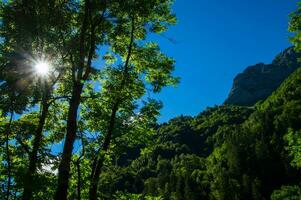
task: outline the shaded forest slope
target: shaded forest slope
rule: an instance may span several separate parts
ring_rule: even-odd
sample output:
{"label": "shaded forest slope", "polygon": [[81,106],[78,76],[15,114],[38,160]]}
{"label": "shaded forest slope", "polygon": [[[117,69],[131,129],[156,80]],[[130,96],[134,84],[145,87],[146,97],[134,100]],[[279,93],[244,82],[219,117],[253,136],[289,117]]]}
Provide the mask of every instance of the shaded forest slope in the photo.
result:
{"label": "shaded forest slope", "polygon": [[301,181],[300,166],[300,151],[296,150],[298,144],[300,147],[301,113],[301,69],[298,69],[285,80],[278,89],[264,101],[258,103],[252,107],[229,105],[225,105],[209,108],[195,117],[181,116],[159,126],[155,135],[147,142],[130,149],[126,153],[116,157],[117,164],[106,166],[106,172],[102,175],[100,188],[104,188],[99,195],[105,198],[112,198],[112,194],[128,195],[127,198],[140,198],[144,196],[158,197],[160,199],[232,199],[271,199],[283,199],[286,195],[298,197],[301,191],[298,185]]}

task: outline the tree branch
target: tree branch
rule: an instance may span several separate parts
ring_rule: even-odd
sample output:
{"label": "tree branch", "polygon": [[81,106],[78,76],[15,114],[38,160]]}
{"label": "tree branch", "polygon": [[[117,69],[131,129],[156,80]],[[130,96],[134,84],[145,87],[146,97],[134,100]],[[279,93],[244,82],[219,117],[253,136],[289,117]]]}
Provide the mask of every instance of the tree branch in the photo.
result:
{"label": "tree branch", "polygon": [[76,66],[80,69],[78,69],[77,80],[75,81],[80,81],[82,78],[83,69],[85,64],[84,59],[85,61],[85,38],[86,32],[88,28],[88,19],[90,11],[90,2],[89,0],[85,0],[85,4],[84,19],[82,25],[80,34],[79,47],[79,66]]}
{"label": "tree branch", "polygon": [[88,77],[90,73],[92,65],[91,67],[91,65],[94,53],[95,53],[96,45],[95,47],[96,39],[96,29],[100,24],[103,21],[105,12],[106,12],[106,1],[104,1],[105,5],[103,10],[102,13],[101,17],[94,23],[92,23],[92,18],[91,21],[91,31],[90,44],[90,48],[89,50],[87,63],[86,68],[87,66],[85,73],[83,77],[83,80],[87,80]]}

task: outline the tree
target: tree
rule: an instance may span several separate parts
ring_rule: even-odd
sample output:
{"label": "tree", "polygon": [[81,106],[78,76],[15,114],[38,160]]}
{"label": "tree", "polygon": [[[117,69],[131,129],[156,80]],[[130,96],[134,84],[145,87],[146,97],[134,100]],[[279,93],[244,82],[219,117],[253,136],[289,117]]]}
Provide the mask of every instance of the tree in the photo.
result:
{"label": "tree", "polygon": [[[155,1],[112,1],[108,2],[104,1],[99,2],[87,0],[76,5],[78,9],[73,10],[74,19],[82,24],[71,25],[69,35],[72,35],[72,39],[66,42],[72,42],[72,44],[79,47],[79,51],[71,52],[72,74],[72,84],[71,97],[69,105],[67,124],[67,131],[62,158],[59,168],[58,181],[58,185],[56,195],[56,199],[66,199],[70,169],[70,164],[73,146],[76,136],[78,111],[84,86],[90,78],[91,73],[96,70],[92,66],[92,61],[96,55],[96,47],[106,42],[111,47],[111,51],[115,54],[120,55],[120,59],[124,61],[124,66],[122,70],[122,76],[120,85],[114,83],[121,92],[120,96],[122,96],[129,77],[131,65],[136,66],[133,71],[133,75],[146,74],[147,81],[153,84],[155,91],[159,91],[162,86],[176,82],[170,75],[173,68],[173,61],[158,53],[158,48],[151,43],[149,50],[142,48],[136,54],[137,58],[130,63],[130,58],[132,53],[132,49],[135,44],[133,39],[145,39],[147,30],[154,32],[160,32],[166,29],[169,24],[174,22],[174,16],[169,12],[171,3],[170,1],[165,1],[161,2]],[[121,98],[117,96],[111,108],[111,115],[106,138],[102,146],[102,150],[106,151],[109,145],[112,132],[114,128],[115,120],[115,116],[121,103]],[[91,194],[91,198],[95,198],[95,190],[100,168],[101,168],[102,159],[97,159],[99,163],[93,172],[92,185]],[[155,56],[154,58],[159,60],[147,60],[145,56]],[[139,61],[138,56],[144,56]],[[130,39],[129,43],[124,43]]]}
{"label": "tree", "polygon": [[[79,1],[58,1],[54,0],[30,1],[3,2],[1,15],[2,19],[1,28],[3,60],[9,61],[9,55],[15,60],[19,52],[20,58],[16,65],[21,75],[32,74],[32,60],[47,59],[51,60],[55,76],[46,81],[39,81],[43,88],[35,88],[38,82],[33,82],[31,76],[27,80],[27,85],[34,89],[28,95],[31,105],[35,106],[40,102],[41,113],[38,117],[38,123],[33,135],[32,144],[29,145],[27,178],[25,180],[31,182],[37,169],[38,155],[42,147],[44,125],[48,126],[46,120],[49,116],[49,121],[53,121],[54,116],[48,113],[55,109],[50,106],[55,100],[66,97],[70,100],[66,111],[66,133],[63,152],[58,171],[58,182],[56,194],[56,199],[66,199],[70,174],[70,167],[74,143],[78,136],[79,110],[84,109],[79,105],[89,98],[95,95],[95,91],[91,91],[91,96],[83,98],[85,91],[93,81],[100,81],[93,78],[103,73],[108,78],[107,87],[113,87],[113,89],[104,87],[99,100],[109,99],[111,104],[102,102],[100,110],[107,109],[109,118],[100,118],[105,116],[101,115],[99,119],[107,122],[105,127],[106,137],[102,146],[97,148],[102,150],[99,154],[108,150],[113,131],[116,126],[117,115],[121,113],[122,109],[129,109],[126,113],[131,113],[135,109],[134,102],[143,96],[146,87],[141,79],[143,75],[153,87],[153,92],[159,92],[161,87],[178,82],[171,75],[174,61],[161,53],[157,45],[153,43],[144,44],[148,32],[159,33],[167,29],[168,25],[172,24],[176,21],[170,11],[171,1],[118,1],[95,1],[91,0]],[[96,49],[105,45],[109,46],[109,55],[114,55],[118,58],[114,66],[106,67],[101,71],[91,64],[98,57]],[[30,199],[33,191],[31,184],[24,183],[23,199]],[[102,160],[97,155],[96,162],[99,169],[102,165]],[[97,186],[98,172],[91,181]],[[106,55],[105,60],[111,60]],[[55,132],[50,128],[49,133]],[[21,70],[21,66],[26,66]],[[13,77],[17,81],[18,77]],[[131,92],[132,88],[136,92]],[[91,104],[96,104],[96,100]]]}
{"label": "tree", "polygon": [[[139,46],[137,42],[146,38],[145,34],[147,31],[145,24],[152,23],[152,17],[156,16],[156,6],[146,5],[149,7],[145,7],[144,11],[151,8],[154,10],[148,10],[149,16],[139,16],[140,6],[138,10],[131,9],[124,11],[121,16],[120,22],[116,25],[125,28],[124,33],[113,32],[113,36],[112,40],[116,41],[121,40],[112,46],[112,52],[115,54],[120,55],[124,63],[122,67],[118,69],[111,68],[109,73],[112,77],[107,78],[111,81],[103,82],[103,95],[107,92],[111,93],[104,95],[108,98],[108,102],[112,102],[108,109],[111,111],[104,139],[102,146],[98,151],[100,155],[94,162],[92,168],[92,186],[90,190],[90,199],[96,199],[98,181],[101,167],[102,167],[104,160],[103,154],[108,150],[115,126],[116,115],[120,109],[134,108],[130,105],[144,94],[145,87],[143,82],[141,79],[141,75],[145,74],[145,79],[153,85],[153,92],[159,92],[162,86],[176,83],[176,79],[172,78],[170,74],[173,68],[173,61],[159,52],[157,45],[151,43],[141,46]],[[171,23],[166,18],[170,16],[169,13],[162,16],[162,23],[165,21]],[[125,6],[131,8],[136,8],[136,3]],[[162,3],[167,9],[170,5]],[[123,41],[128,41],[128,43],[122,42]]]}
{"label": "tree", "polygon": [[[54,100],[52,96],[53,87],[63,73],[57,66],[61,66],[63,58],[52,54],[57,51],[61,52],[63,48],[60,43],[54,43],[49,41],[57,40],[61,36],[57,31],[56,21],[63,19],[61,13],[57,9],[60,5],[60,1],[48,1],[31,1],[30,3],[26,1],[4,2],[2,5],[2,10],[1,15],[2,19],[1,30],[1,35],[4,40],[2,44],[2,51],[6,52],[2,55],[4,60],[8,61],[8,66],[4,66],[6,70],[10,65],[15,65],[17,72],[22,76],[27,77],[27,87],[31,86],[32,91],[30,96],[32,105],[40,101],[40,113],[38,125],[35,130],[32,148],[28,151],[29,161],[27,172],[25,176],[23,196],[23,200],[31,199],[33,191],[32,184],[34,175],[36,171],[38,160],[38,153],[40,149],[43,137],[43,130],[49,107]],[[51,56],[51,72],[48,74],[37,74],[32,68],[40,62],[46,62]],[[22,57],[16,61],[16,53]],[[34,76],[38,76],[37,80],[32,80]],[[19,79],[15,79],[14,84],[18,83]],[[41,84],[41,88],[36,86]],[[21,86],[26,88],[26,85]],[[64,56],[62,53],[60,56]]]}

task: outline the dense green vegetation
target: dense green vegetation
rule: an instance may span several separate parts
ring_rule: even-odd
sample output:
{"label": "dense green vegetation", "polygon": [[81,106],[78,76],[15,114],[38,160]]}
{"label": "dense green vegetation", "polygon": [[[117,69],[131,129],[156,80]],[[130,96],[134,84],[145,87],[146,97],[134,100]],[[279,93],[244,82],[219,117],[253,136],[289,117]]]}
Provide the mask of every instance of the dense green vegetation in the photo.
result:
{"label": "dense green vegetation", "polygon": [[164,199],[270,199],[271,195],[273,199],[300,199],[300,193],[299,184],[301,180],[300,163],[301,95],[301,69],[299,69],[286,80],[276,92],[265,101],[257,104],[254,108],[242,107],[228,105],[210,108],[193,118],[183,116],[173,119],[169,123],[161,125],[147,146],[142,149],[142,153],[125,166],[120,164],[108,165],[108,171],[102,175],[102,195],[112,198],[113,191],[121,191],[125,193],[136,193]]}
{"label": "dense green vegetation", "polygon": [[[173,76],[174,60],[163,54],[157,44],[149,39],[148,34],[160,34],[176,22],[175,15],[171,12],[172,0],[120,0],[104,1],[18,0],[16,1],[1,1],[0,6],[0,159],[0,199],[11,200],[79,199],[170,200],[197,200],[201,199],[220,200],[301,199],[301,68],[290,75],[272,95],[253,106],[222,105],[207,109],[194,117],[180,116],[162,124],[156,123],[162,103],[149,97],[154,93],[160,92],[163,87],[178,84],[178,78]],[[292,16],[290,30],[296,34],[291,39],[297,51],[301,51],[301,6]]]}

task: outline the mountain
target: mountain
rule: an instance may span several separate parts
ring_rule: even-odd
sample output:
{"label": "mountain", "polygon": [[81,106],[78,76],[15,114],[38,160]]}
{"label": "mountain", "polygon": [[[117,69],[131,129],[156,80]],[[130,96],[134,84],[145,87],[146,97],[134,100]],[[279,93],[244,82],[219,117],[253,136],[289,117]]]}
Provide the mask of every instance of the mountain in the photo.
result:
{"label": "mountain", "polygon": [[183,200],[197,200],[201,199],[208,200],[260,200],[269,199],[273,200],[294,199],[300,199],[301,191],[301,141],[300,137],[301,131],[301,67],[293,73],[265,100],[252,107],[247,106],[223,105],[207,109],[195,117],[180,116],[160,125],[155,135],[147,142],[143,141],[144,147],[136,158],[131,157],[126,165],[118,166],[114,163],[106,168],[101,177],[100,186],[102,195],[108,199],[115,199],[111,196],[117,193],[116,199]]}
{"label": "mountain", "polygon": [[286,78],[300,66],[297,59],[301,54],[294,51],[293,47],[290,47],[275,57],[272,63],[270,64],[259,63],[255,65],[247,67],[244,71],[236,76],[234,80],[233,86],[228,97],[225,102],[225,104],[241,105],[248,106],[253,105],[260,100],[264,100],[275,91]]}
{"label": "mountain", "polygon": [[[116,161],[105,167],[100,180],[100,194],[103,199],[131,199],[136,200],[140,199],[155,200],[197,200],[201,199],[208,200],[260,200],[269,199],[273,200],[294,199],[300,199],[301,193],[301,123],[301,67],[285,79],[281,84],[268,98],[252,107],[247,106],[227,105],[216,106],[205,110],[195,117],[179,116],[157,127],[156,132],[148,140],[142,141],[140,153],[133,155],[131,150],[126,152],[127,157],[121,158],[127,161],[120,165]],[[284,55],[276,58],[274,62],[284,62]]]}

